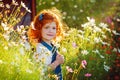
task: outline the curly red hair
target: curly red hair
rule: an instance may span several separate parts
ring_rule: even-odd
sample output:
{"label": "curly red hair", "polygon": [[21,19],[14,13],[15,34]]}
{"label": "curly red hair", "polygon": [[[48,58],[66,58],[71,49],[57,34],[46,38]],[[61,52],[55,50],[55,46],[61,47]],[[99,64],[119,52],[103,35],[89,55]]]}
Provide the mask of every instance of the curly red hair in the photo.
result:
{"label": "curly red hair", "polygon": [[[43,10],[43,11],[39,13],[39,14],[35,16],[33,23],[33,26],[32,24],[28,31],[28,36],[30,41],[35,42],[33,41],[37,42],[35,41],[40,42],[42,40],[41,31],[42,27],[47,23],[55,21],[54,22],[56,23],[56,27],[57,31],[56,36],[54,40],[56,40],[57,36],[62,36],[62,28],[61,23],[59,19],[58,15],[55,14],[54,11],[50,10]],[[41,20],[40,18],[41,16]]]}

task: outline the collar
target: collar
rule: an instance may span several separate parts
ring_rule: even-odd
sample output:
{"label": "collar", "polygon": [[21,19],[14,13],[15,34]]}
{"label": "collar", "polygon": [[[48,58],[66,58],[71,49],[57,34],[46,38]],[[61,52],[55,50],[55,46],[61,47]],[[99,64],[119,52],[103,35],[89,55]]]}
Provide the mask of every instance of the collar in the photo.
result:
{"label": "collar", "polygon": [[41,44],[46,47],[50,52],[51,50],[53,54],[56,52],[57,48],[51,43],[52,46],[51,46],[47,43],[45,41],[41,41]]}
{"label": "collar", "polygon": [[47,49],[51,51],[52,50],[52,46],[51,46],[47,43],[45,41],[41,41],[41,44],[45,46]]}

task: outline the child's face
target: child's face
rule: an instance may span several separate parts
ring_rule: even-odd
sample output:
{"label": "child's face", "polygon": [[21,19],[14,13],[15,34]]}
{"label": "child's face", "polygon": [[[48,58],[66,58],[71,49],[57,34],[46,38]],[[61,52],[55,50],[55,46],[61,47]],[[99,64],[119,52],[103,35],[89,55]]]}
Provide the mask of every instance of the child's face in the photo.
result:
{"label": "child's face", "polygon": [[42,39],[46,41],[51,41],[56,35],[56,23],[55,22],[51,22],[46,24],[42,27],[42,32],[41,30],[42,34]]}

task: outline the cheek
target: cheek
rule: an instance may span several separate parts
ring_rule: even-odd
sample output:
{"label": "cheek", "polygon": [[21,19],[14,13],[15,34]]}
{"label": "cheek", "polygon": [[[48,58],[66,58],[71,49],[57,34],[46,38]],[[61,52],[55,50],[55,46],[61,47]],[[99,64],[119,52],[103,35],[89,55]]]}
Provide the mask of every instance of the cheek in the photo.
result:
{"label": "cheek", "polygon": [[57,33],[57,31],[55,29],[54,32],[55,36]]}
{"label": "cheek", "polygon": [[57,30],[54,30],[55,33],[57,33]]}
{"label": "cheek", "polygon": [[43,29],[41,32],[42,37],[43,35],[44,37],[45,32]]}
{"label": "cheek", "polygon": [[46,29],[42,29],[42,31],[41,31],[43,34],[47,32],[47,30]]}

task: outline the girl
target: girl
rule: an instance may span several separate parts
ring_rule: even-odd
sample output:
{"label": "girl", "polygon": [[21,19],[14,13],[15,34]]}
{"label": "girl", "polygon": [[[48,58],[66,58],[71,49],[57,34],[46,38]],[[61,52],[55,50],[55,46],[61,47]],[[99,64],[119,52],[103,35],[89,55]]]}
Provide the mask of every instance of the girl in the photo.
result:
{"label": "girl", "polygon": [[44,10],[40,12],[37,16],[35,16],[34,20],[31,26],[33,26],[28,30],[28,34],[30,41],[34,41],[37,42],[36,47],[36,51],[35,56],[36,60],[40,62],[43,61],[44,66],[46,67],[50,66],[50,67],[54,72],[57,76],[58,78],[58,80],[62,80],[62,72],[60,64],[64,63],[64,57],[57,52],[57,48],[53,45],[52,41],[56,41],[57,37],[61,36],[62,34],[62,29],[61,25],[62,26],[60,21],[59,19],[59,15],[57,15],[53,12],[55,12],[55,8],[54,10]]}

